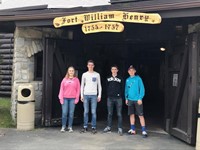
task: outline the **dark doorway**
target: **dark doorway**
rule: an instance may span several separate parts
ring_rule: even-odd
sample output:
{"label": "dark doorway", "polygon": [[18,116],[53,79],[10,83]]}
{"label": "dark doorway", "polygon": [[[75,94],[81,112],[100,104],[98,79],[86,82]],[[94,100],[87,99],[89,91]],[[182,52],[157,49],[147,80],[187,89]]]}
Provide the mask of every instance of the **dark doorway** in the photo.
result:
{"label": "dark doorway", "polygon": [[[50,45],[49,49],[52,48],[51,52],[46,51],[49,59],[53,59],[53,63],[46,66],[51,71],[49,78],[53,87],[52,91],[52,95],[46,95],[52,97],[52,104],[48,106],[51,111],[51,118],[47,124],[56,125],[60,124],[61,113],[61,109],[58,98],[59,87],[62,79],[65,75],[67,67],[73,65],[77,70],[79,79],[81,80],[81,76],[83,72],[87,71],[86,65],[87,59],[93,59],[95,63],[95,70],[100,73],[101,77],[101,81],[103,89],[102,100],[99,104],[97,111],[98,115],[98,119],[102,121],[106,121],[107,115],[106,90],[106,77],[110,75],[110,66],[114,64],[119,65],[119,75],[123,76],[124,81],[128,76],[127,70],[128,66],[133,65],[137,68],[137,74],[141,76],[143,80],[145,86],[146,92],[144,100],[145,115],[149,121],[146,123],[153,124],[150,129],[154,130],[155,128],[163,130],[164,125],[162,124],[164,119],[163,111],[164,109],[164,97],[162,81],[164,77],[160,71],[164,65],[163,66],[164,57],[165,53],[159,50],[160,46],[159,44],[126,44],[122,43],[114,44],[109,44],[101,43],[97,44],[76,42],[77,41],[49,39],[47,41]],[[82,105],[82,101],[76,106],[75,116],[78,119],[74,122],[82,123],[83,110]],[[128,125],[127,107],[124,102],[123,117],[124,115],[124,123]],[[116,116],[113,117],[116,119]],[[47,86],[50,87],[51,85]]]}
{"label": "dark doorway", "polygon": [[[61,116],[61,107],[58,98],[58,94],[60,83],[66,72],[68,66],[72,65],[77,69],[79,80],[83,72],[87,71],[86,64],[87,60],[92,59],[95,61],[95,70],[100,73],[103,90],[102,101],[98,105],[97,113],[98,115],[98,121],[106,122],[107,114],[105,82],[107,77],[110,73],[110,66],[114,64],[118,65],[119,69],[119,73],[125,80],[128,76],[127,69],[130,65],[134,65],[136,67],[138,75],[142,77],[145,86],[146,92],[144,99],[144,111],[148,128],[151,132],[158,131],[165,131],[193,145],[195,141],[195,134],[196,126],[194,125],[197,118],[197,99],[198,97],[196,79],[197,81],[197,75],[198,49],[192,48],[192,41],[196,39],[196,46],[198,37],[190,39],[189,49],[193,50],[193,54],[187,55],[188,50],[187,33],[183,25],[182,30],[177,33],[174,22],[164,22],[161,26],[135,25],[126,24],[126,30],[122,33],[102,33],[86,35],[83,35],[80,30],[80,25],[73,28],[64,28],[64,30],[72,30],[75,34],[73,40],[61,39],[46,39],[46,47],[43,56],[45,57],[44,62],[44,103],[43,108],[44,120],[43,122],[45,126],[59,125]],[[81,124],[83,120],[83,111],[82,102],[79,102],[75,111],[75,122]],[[129,129],[129,120],[127,114],[127,108],[124,103],[123,113],[125,128]],[[181,77],[180,82],[174,83],[175,78],[172,73],[173,71]],[[161,47],[166,47],[166,52],[159,51]],[[183,67],[186,62],[188,71]],[[185,117],[185,121],[183,126],[181,121]],[[193,99],[189,99],[188,95],[193,96]],[[183,47],[180,52],[178,47],[176,46]],[[191,71],[191,67],[195,67],[193,71]],[[192,63],[187,62],[193,59]],[[139,128],[139,121],[137,121],[138,125]],[[193,91],[189,88],[192,87]],[[192,74],[193,78],[190,78]]]}

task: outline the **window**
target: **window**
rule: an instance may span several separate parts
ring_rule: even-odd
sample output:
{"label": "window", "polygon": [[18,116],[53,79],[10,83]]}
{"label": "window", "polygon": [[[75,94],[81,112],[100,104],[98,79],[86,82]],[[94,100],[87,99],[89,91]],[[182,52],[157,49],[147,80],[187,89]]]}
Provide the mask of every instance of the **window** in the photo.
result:
{"label": "window", "polygon": [[39,81],[43,80],[42,79],[43,69],[43,51],[40,52],[39,51],[36,55],[35,53],[35,61],[34,59],[35,63],[33,64],[35,64],[34,69],[34,80]]}

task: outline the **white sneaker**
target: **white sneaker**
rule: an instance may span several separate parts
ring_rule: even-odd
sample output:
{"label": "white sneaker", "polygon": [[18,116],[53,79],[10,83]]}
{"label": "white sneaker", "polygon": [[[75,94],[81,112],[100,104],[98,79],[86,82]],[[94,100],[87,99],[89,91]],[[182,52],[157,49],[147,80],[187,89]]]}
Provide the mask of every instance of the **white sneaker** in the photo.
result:
{"label": "white sneaker", "polygon": [[103,131],[105,133],[111,133],[111,129],[108,125]]}
{"label": "white sneaker", "polygon": [[134,134],[132,135],[136,134],[136,131],[131,129],[127,132],[130,134]]}
{"label": "white sneaker", "polygon": [[61,132],[65,132],[65,127],[62,127],[60,131]]}
{"label": "white sneaker", "polygon": [[142,134],[143,137],[147,137],[148,135],[146,131],[143,131]]}
{"label": "white sneaker", "polygon": [[70,128],[68,128],[68,132],[71,132],[69,133],[73,132],[73,130],[70,126]]}
{"label": "white sneaker", "polygon": [[123,131],[122,128],[118,128],[118,133],[121,137],[123,135]]}

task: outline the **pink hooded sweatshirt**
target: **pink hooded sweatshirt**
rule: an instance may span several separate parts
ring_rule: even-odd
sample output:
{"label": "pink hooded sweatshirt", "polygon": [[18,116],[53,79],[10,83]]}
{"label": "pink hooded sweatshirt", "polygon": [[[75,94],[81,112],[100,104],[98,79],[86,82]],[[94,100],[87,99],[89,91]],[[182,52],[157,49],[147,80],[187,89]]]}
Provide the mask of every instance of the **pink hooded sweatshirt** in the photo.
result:
{"label": "pink hooded sweatshirt", "polygon": [[64,98],[75,98],[75,104],[77,104],[79,100],[80,92],[80,82],[78,78],[76,77],[75,77],[71,79],[69,78],[64,78],[62,81],[60,85],[60,89],[59,94],[58,96],[61,104],[64,104]]}

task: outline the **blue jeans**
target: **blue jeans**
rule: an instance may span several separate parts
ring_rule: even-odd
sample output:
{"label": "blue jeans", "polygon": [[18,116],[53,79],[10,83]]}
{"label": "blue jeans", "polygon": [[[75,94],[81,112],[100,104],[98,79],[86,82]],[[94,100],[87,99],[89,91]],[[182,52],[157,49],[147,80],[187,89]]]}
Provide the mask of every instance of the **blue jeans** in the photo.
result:
{"label": "blue jeans", "polygon": [[75,107],[75,103],[73,102],[75,102],[75,98],[64,98],[64,104],[62,104],[62,127],[66,128],[67,118],[68,116],[68,127],[72,127],[74,114]]}
{"label": "blue jeans", "polygon": [[88,119],[89,107],[89,103],[91,104],[91,108],[92,120],[91,125],[92,123],[92,128],[96,128],[96,117],[97,119],[96,115],[97,101],[97,96],[95,95],[84,95],[84,103],[83,101],[84,107],[84,128],[87,128],[88,126]]}
{"label": "blue jeans", "polygon": [[114,105],[115,105],[117,113],[118,119],[118,128],[122,128],[122,98],[108,98],[107,101],[108,117],[107,119],[108,121],[108,126],[111,127],[112,125],[112,121],[113,111]]}

